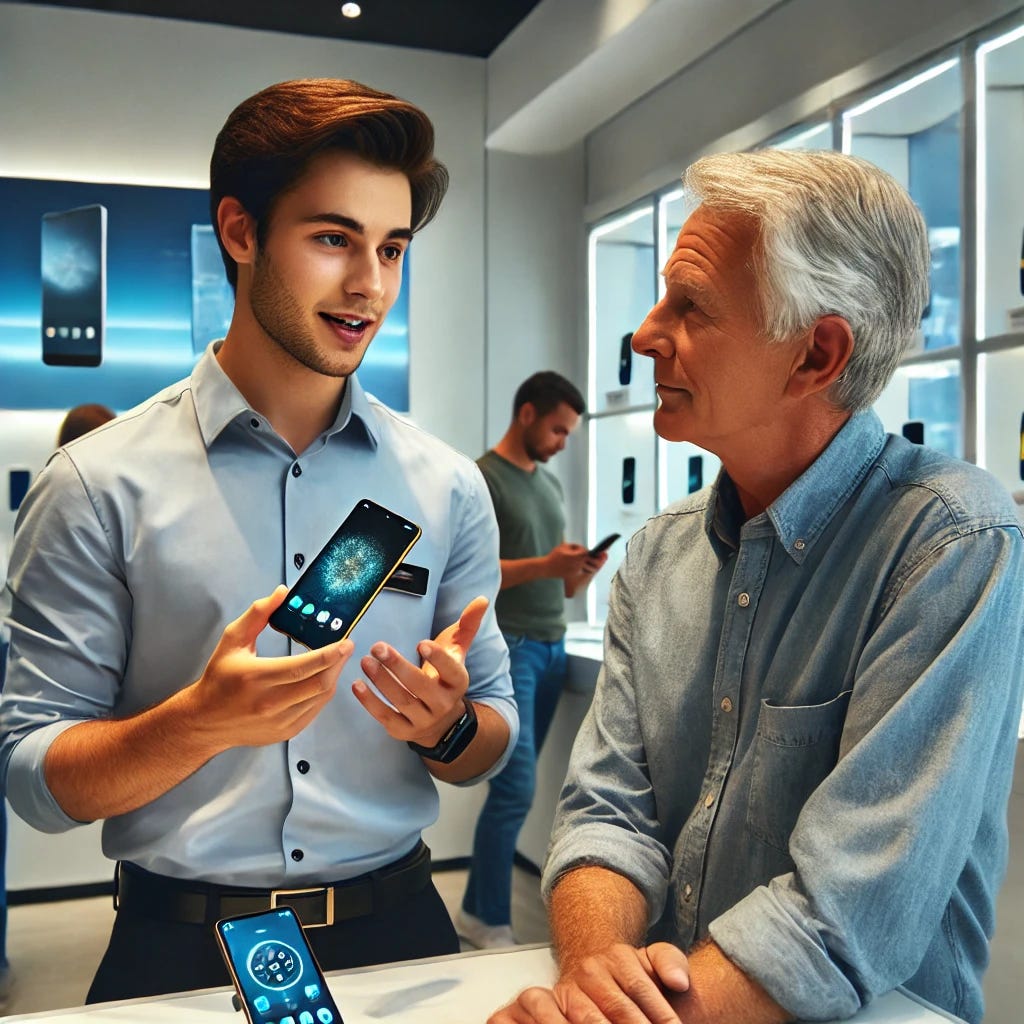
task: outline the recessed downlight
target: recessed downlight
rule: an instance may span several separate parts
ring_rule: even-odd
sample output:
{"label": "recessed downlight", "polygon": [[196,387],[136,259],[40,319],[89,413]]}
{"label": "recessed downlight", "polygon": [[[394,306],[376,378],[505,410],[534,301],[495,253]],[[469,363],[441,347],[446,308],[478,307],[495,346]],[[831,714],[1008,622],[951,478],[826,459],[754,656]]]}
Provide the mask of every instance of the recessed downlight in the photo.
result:
{"label": "recessed downlight", "polygon": [[345,18],[358,18],[361,14],[361,8],[358,3],[350,2],[345,2],[341,8],[341,12]]}

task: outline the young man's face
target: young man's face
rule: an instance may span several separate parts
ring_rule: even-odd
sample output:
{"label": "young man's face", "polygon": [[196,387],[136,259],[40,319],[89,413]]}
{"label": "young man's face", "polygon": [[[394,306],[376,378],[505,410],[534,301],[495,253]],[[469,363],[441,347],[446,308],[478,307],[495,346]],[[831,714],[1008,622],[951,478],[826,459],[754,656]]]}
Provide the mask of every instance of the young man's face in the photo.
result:
{"label": "young man's face", "polygon": [[522,406],[521,413],[525,413],[527,421],[523,434],[523,442],[526,453],[532,461],[547,462],[550,458],[564,449],[569,436],[579,423],[579,416],[568,403],[562,402],[553,410],[542,416],[538,416],[531,403]]}
{"label": "young man's face", "polygon": [[399,293],[404,255],[411,238],[411,193],[408,178],[398,170],[380,168],[348,152],[328,152],[316,158],[296,185],[278,198],[272,211],[263,244],[253,265],[249,299],[253,316],[264,332],[300,363],[323,375],[342,377],[354,372]]}
{"label": "young man's face", "polygon": [[799,340],[773,344],[764,337],[758,313],[756,280],[751,264],[757,229],[748,217],[711,211],[702,206],[685,223],[664,269],[666,293],[633,336],[632,349],[653,358],[655,380],[660,403],[653,419],[657,434],[670,441],[689,441],[725,457],[756,445],[760,430],[778,421],[780,404],[799,349]]}

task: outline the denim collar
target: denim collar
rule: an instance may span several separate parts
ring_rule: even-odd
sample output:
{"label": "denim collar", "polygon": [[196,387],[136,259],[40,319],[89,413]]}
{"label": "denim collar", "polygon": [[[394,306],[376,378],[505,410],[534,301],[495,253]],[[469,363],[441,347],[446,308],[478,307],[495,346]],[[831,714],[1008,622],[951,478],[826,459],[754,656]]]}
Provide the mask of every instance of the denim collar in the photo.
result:
{"label": "denim collar", "polygon": [[723,468],[714,485],[705,520],[705,528],[722,565],[737,548],[741,536],[755,536],[773,527],[784,549],[797,564],[801,564],[836,513],[862,481],[882,450],[886,435],[881,421],[872,409],[850,417],[826,448],[805,472],[784,491],[765,511],[745,522],[734,484]]}

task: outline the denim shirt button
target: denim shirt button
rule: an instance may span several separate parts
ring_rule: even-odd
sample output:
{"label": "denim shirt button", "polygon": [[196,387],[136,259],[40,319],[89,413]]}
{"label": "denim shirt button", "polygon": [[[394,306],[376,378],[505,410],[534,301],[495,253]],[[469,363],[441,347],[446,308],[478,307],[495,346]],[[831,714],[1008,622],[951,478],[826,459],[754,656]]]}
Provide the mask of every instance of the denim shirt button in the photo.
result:
{"label": "denim shirt button", "polygon": [[705,808],[710,808],[714,804],[715,800],[715,794],[711,793],[708,793],[704,801]]}
{"label": "denim shirt button", "polygon": [[739,595],[737,600],[740,607],[747,607],[750,602],[750,596],[745,592]]}
{"label": "denim shirt button", "polygon": [[805,547],[805,541],[802,539],[797,539],[794,543],[794,549],[798,551],[802,551]]}
{"label": "denim shirt button", "polygon": [[731,699],[727,697],[722,699],[720,706],[724,713],[731,713],[733,706]]}
{"label": "denim shirt button", "polygon": [[691,886],[688,882],[683,889],[683,898],[685,902],[689,902],[691,899],[693,891]]}

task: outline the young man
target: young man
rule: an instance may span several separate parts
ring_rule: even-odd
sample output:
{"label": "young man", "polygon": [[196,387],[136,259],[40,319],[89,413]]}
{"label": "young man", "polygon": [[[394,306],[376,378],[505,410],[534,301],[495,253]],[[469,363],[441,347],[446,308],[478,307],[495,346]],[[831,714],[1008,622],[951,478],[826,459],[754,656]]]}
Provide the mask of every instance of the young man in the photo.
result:
{"label": "young man", "polygon": [[1006,818],[1024,679],[1024,542],[1009,495],[983,470],[885,433],[871,407],[895,370],[927,301],[929,252],[924,221],[903,188],[876,167],[840,154],[767,151],[706,157],[688,170],[686,184],[697,205],[664,269],[666,293],[633,337],[635,351],[651,356],[660,404],[653,421],[661,438],[694,442],[720,455],[723,469],[713,486],[663,511],[633,537],[611,592],[602,677],[574,750],[543,879],[562,973],[554,990],[530,989],[493,1021],[550,1024],[598,1019],[714,1024],[846,1019],[873,998],[901,985],[972,1024],[983,1018],[981,983],[1008,846]]}
{"label": "young man", "polygon": [[[456,951],[457,937],[430,879],[429,855],[419,836],[438,814],[435,781],[474,781],[499,768],[518,730],[503,641],[487,604],[499,586],[497,528],[476,465],[366,397],[354,374],[398,293],[405,250],[440,206],[448,176],[433,156],[433,126],[417,107],[353,82],[311,79],[274,85],[239,105],[218,135],[211,163],[211,212],[237,302],[227,338],[209,347],[189,378],[57,452],[23,504],[9,570],[11,649],[3,712],[3,757],[10,803],[32,825],[52,832],[104,818],[104,850],[117,861],[117,915],[111,940],[88,997],[93,1002],[224,984],[229,980],[212,936],[215,919],[280,904],[294,905],[325,970]],[[265,626],[302,569],[364,496],[419,524],[423,534],[407,558],[428,572],[425,595],[384,591],[348,639],[308,652]]]}
{"label": "young man", "polygon": [[491,779],[487,797],[476,827],[470,872],[460,912],[455,916],[458,933],[479,948],[515,945],[511,924],[511,888],[516,839],[533,802],[537,757],[553,717],[566,675],[564,601],[588,584],[607,559],[607,554],[592,556],[579,544],[566,543],[563,493],[558,479],[541,465],[563,449],[586,406],[576,386],[559,374],[544,370],[524,381],[515,394],[511,425],[497,445],[478,460],[492,498],[500,533],[501,589],[496,602],[496,615],[510,652],[512,681],[520,717],[519,739],[505,768]]}

